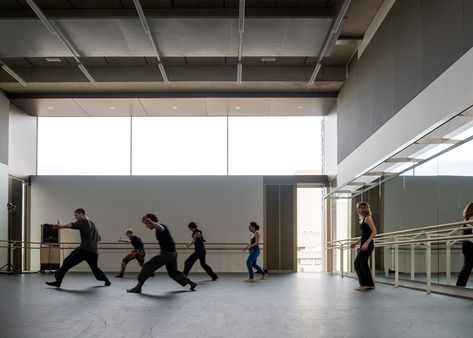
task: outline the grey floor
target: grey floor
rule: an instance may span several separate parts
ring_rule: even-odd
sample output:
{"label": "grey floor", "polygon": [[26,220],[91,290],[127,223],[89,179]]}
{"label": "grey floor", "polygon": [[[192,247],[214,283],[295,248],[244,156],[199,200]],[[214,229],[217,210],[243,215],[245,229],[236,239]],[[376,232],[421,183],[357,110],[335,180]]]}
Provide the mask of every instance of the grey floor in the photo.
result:
{"label": "grey floor", "polygon": [[333,277],[326,273],[272,275],[266,280],[249,284],[243,282],[244,275],[232,274],[224,275],[216,282],[212,282],[204,275],[191,275],[192,279],[198,282],[198,291],[191,292],[172,281],[165,275],[158,275],[146,283],[141,295],[125,293],[125,289],[136,284],[132,274],[121,280],[113,279],[111,287],[103,287],[89,274],[69,274],[65,278],[62,289],[48,288],[43,282],[53,278],[49,275],[0,275],[0,337],[134,337],[364,337],[473,337],[473,302],[469,300],[433,294],[402,288],[397,289],[388,285],[378,284],[376,290],[363,293],[352,290],[357,286],[355,280],[349,278]]}

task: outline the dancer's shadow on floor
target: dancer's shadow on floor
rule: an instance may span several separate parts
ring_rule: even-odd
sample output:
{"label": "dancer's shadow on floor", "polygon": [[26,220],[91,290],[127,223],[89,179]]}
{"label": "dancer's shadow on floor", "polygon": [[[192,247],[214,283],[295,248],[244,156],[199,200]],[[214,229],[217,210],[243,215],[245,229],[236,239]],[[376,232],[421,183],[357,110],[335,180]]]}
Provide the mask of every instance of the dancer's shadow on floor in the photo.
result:
{"label": "dancer's shadow on floor", "polygon": [[97,289],[102,287],[104,286],[92,286],[94,287],[89,287],[85,289],[71,289],[57,288],[53,288],[55,289],[59,292],[61,292],[75,294],[91,295],[95,294]]}
{"label": "dancer's shadow on floor", "polygon": [[174,298],[175,298],[175,294],[173,292],[169,292],[165,294],[154,294],[140,293],[139,295],[142,297],[151,299],[164,300],[170,300]]}

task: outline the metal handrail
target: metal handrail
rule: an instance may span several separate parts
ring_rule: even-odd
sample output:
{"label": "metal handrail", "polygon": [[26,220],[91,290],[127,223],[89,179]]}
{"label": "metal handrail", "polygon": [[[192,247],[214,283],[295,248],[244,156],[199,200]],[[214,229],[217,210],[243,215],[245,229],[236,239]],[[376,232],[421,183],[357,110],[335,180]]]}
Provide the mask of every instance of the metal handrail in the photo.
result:
{"label": "metal handrail", "polygon": [[[473,221],[463,221],[459,222],[455,222],[442,224],[438,225],[434,225],[417,228],[413,228],[404,230],[397,231],[377,234],[375,238],[378,239],[385,237],[395,236],[403,234],[413,234],[417,232],[421,233],[425,233],[429,230],[435,230],[451,228],[452,226],[459,225],[471,224]],[[356,237],[331,241],[326,242],[326,244],[337,242],[344,242],[357,240],[361,237]]]}
{"label": "metal handrail", "polygon": [[[465,230],[464,224],[471,224],[473,221],[464,221],[460,222],[456,222],[410,229],[379,234],[374,238],[375,248],[379,248],[388,247],[394,250],[394,259],[395,287],[399,286],[399,247],[410,245],[410,256],[411,280],[415,280],[415,247],[421,245],[426,250],[425,261],[427,278],[426,285],[426,291],[430,294],[432,287],[432,276],[431,265],[432,243],[436,243],[445,242],[445,246],[446,258],[446,274],[447,284],[450,284],[451,278],[451,250],[454,244],[463,240],[473,241],[473,234],[465,235],[453,235],[459,230]],[[342,278],[344,275],[344,255],[343,251],[354,249],[350,245],[361,237],[352,238],[330,241],[326,242],[326,250],[340,249],[340,264]],[[371,254],[371,266],[375,267],[375,255]],[[385,268],[386,275],[389,276],[389,270]],[[373,278],[375,276],[375,269],[372,269]],[[418,236],[426,236],[421,238]]]}

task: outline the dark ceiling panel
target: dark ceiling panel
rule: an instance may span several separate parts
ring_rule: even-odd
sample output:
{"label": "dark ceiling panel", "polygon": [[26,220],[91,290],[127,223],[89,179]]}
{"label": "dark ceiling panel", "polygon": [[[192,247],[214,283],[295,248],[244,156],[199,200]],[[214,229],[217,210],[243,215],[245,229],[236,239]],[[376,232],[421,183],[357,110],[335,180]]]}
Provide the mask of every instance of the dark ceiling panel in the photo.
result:
{"label": "dark ceiling panel", "polygon": [[10,67],[32,67],[32,63],[30,62],[25,58],[21,57],[16,57],[18,58],[2,58],[2,60],[4,63]]}
{"label": "dark ceiling panel", "polygon": [[18,10],[24,8],[15,0],[4,0],[0,1],[0,10]]}
{"label": "dark ceiling panel", "polygon": [[276,0],[248,0],[244,3],[246,4],[246,8],[271,8],[275,7],[276,3]]}
{"label": "dark ceiling panel", "polygon": [[[34,66],[35,67],[46,67],[50,68],[65,67],[71,67],[70,63],[63,57],[53,57],[49,58],[37,57],[28,57],[23,59],[27,60],[29,64]],[[50,58],[50,61],[46,60]],[[60,60],[61,61],[56,61],[56,60]]]}
{"label": "dark ceiling panel", "polygon": [[81,63],[85,65],[83,66],[90,67],[102,67],[107,66],[109,65],[107,59],[104,57],[83,57],[85,58],[81,58]]}
{"label": "dark ceiling panel", "polygon": [[43,10],[56,10],[71,9],[73,8],[70,3],[66,0],[35,0],[35,2],[38,6],[40,8]]}
{"label": "dark ceiling panel", "polygon": [[186,64],[189,66],[224,66],[225,64],[225,58],[223,57],[187,57],[186,60]]}
{"label": "dark ceiling panel", "polygon": [[326,8],[327,6],[327,0],[277,0],[276,3],[276,7],[285,8]]}
{"label": "dark ceiling panel", "polygon": [[148,64],[145,57],[106,57],[105,59],[110,66],[148,66]]}
{"label": "dark ceiling panel", "polygon": [[121,0],[68,0],[73,7],[73,8],[78,9],[122,9],[123,7],[120,1]]}
{"label": "dark ceiling panel", "polygon": [[305,63],[306,57],[244,57],[242,61],[243,65],[254,66],[291,66],[304,65]]}
{"label": "dark ceiling panel", "polygon": [[224,6],[224,1],[222,0],[201,0],[197,1],[187,0],[173,0],[172,2],[174,6],[174,8],[223,8]]}
{"label": "dark ceiling panel", "polygon": [[[162,61],[165,66],[184,66],[186,65],[186,61],[185,57],[164,57],[163,56]],[[147,57],[148,64],[157,66],[158,64],[157,58]]]}
{"label": "dark ceiling panel", "polygon": [[[140,3],[143,9],[155,9],[172,8],[172,0],[140,0]],[[129,9],[136,9],[132,0],[121,0],[121,2],[124,8]]]}

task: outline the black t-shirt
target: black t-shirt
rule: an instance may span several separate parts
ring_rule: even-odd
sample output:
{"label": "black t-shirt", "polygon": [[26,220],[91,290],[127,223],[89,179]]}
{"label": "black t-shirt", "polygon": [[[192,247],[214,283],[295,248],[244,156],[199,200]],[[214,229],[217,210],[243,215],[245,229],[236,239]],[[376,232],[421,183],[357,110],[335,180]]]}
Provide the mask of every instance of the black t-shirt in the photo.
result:
{"label": "black t-shirt", "polygon": [[160,223],[161,226],[164,227],[164,231],[160,231],[156,228],[156,238],[158,241],[160,245],[161,249],[161,251],[171,252],[175,252],[176,250],[175,243],[166,225]]}
{"label": "black t-shirt", "polygon": [[197,250],[204,251],[205,251],[205,246],[204,244],[205,240],[202,235],[202,231],[198,230],[195,230],[193,233],[193,235],[197,233],[200,233],[200,237],[197,237],[194,243],[194,247],[197,252]]}
{"label": "black t-shirt", "polygon": [[98,243],[100,240],[100,236],[94,222],[88,219],[82,219],[71,223],[71,229],[80,230],[81,241],[80,248],[84,250],[89,252],[98,253]]}
{"label": "black t-shirt", "polygon": [[130,237],[130,241],[135,250],[145,251],[144,250],[144,245],[140,237],[136,236],[137,235],[133,235]]}

